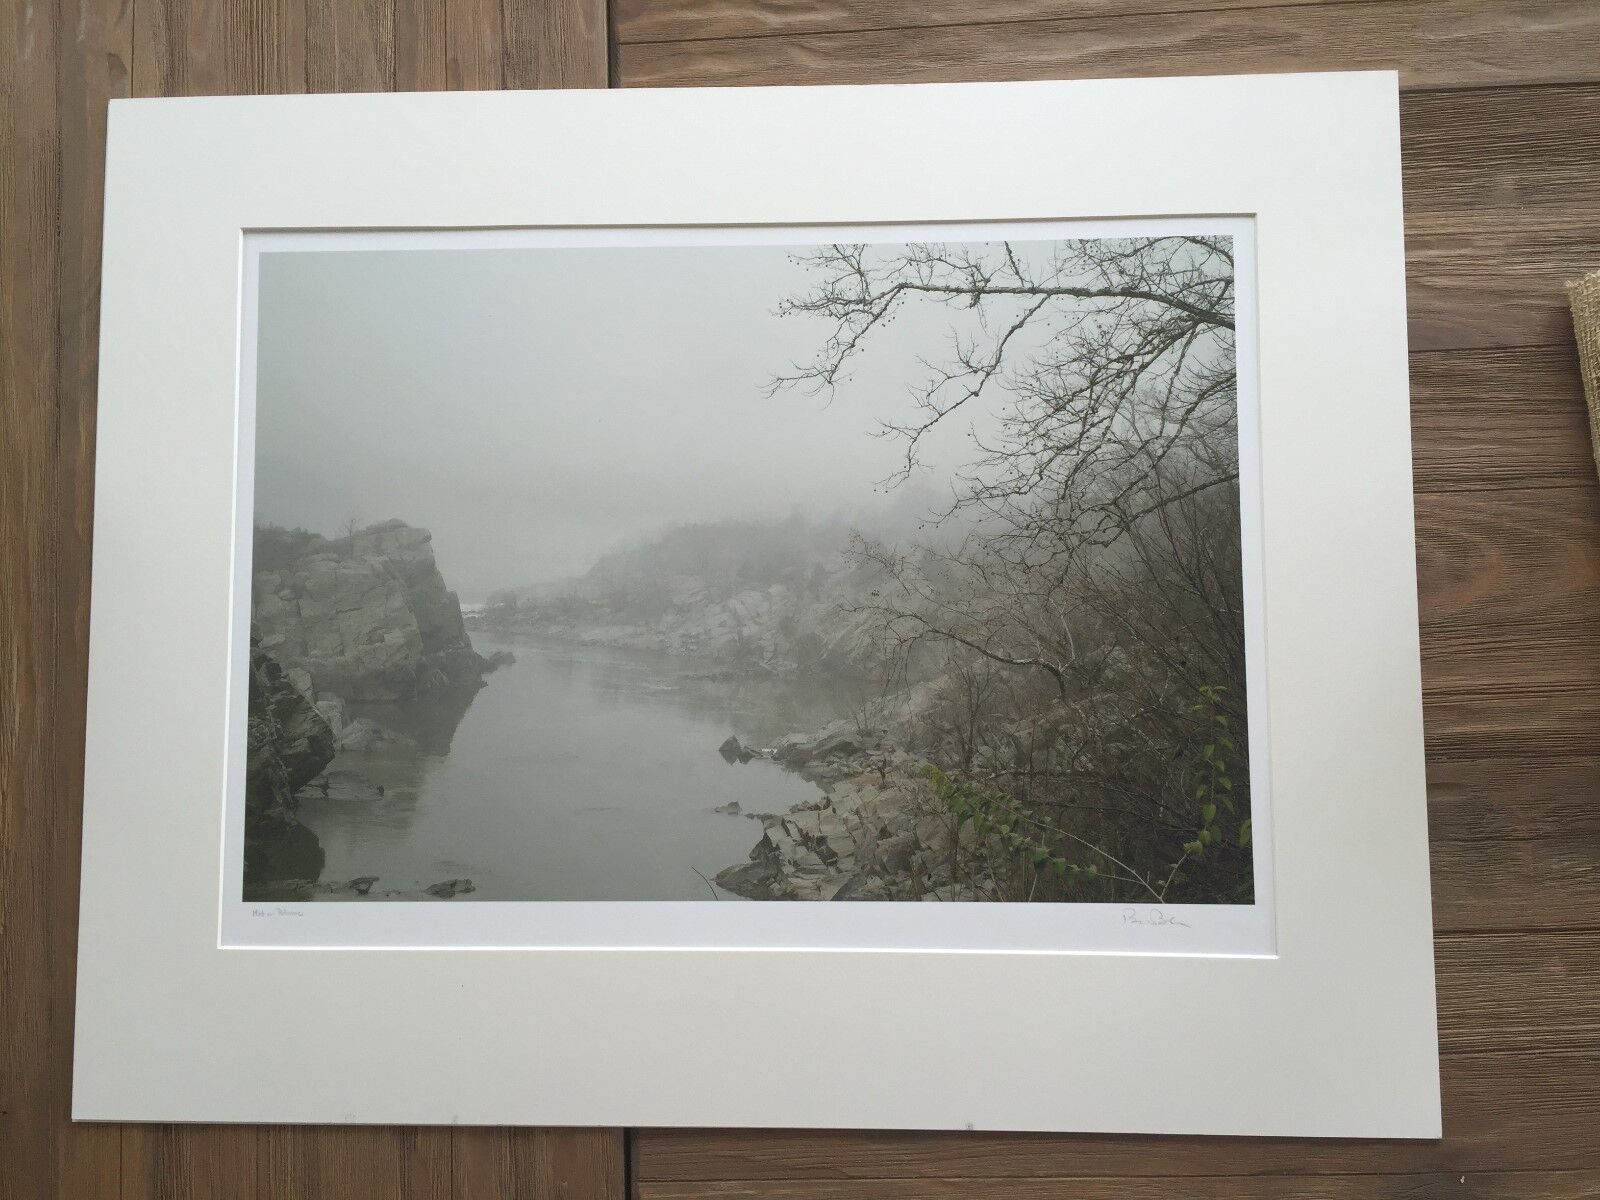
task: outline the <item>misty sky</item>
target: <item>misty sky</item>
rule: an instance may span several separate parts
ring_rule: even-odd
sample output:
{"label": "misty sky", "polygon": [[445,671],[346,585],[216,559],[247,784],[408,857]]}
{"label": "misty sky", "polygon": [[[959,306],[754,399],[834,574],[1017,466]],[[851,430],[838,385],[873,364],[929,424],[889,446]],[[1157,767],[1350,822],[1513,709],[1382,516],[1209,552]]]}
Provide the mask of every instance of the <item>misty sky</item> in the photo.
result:
{"label": "misty sky", "polygon": [[[872,491],[900,459],[899,442],[869,436],[884,419],[907,419],[913,411],[908,388],[926,378],[918,355],[945,360],[954,313],[936,305],[914,305],[878,334],[833,403],[792,390],[766,397],[767,379],[813,357],[830,327],[827,321],[772,315],[780,298],[807,289],[807,275],[784,247],[699,247],[279,252],[262,254],[258,341],[256,519],[336,535],[352,517],[363,525],[395,517],[432,530],[441,571],[466,602],[481,600],[490,590],[581,574],[602,553],[673,523],[792,514],[859,516],[886,502]],[[965,419],[929,443],[928,461],[943,467],[923,482],[938,486],[951,465],[971,459]]]}

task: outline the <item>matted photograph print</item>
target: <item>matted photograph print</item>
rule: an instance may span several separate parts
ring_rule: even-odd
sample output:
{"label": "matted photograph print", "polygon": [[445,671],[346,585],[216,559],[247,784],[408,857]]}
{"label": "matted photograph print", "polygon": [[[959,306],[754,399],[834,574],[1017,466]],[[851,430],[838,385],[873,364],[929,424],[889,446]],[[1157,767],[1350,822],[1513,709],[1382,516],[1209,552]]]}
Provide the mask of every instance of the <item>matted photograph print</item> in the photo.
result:
{"label": "matted photograph print", "polygon": [[248,673],[234,897],[258,904],[538,901],[898,902],[1147,906],[1251,905],[1257,898],[1250,739],[1249,520],[1242,505],[1236,237],[1230,222],[1125,222],[1116,236],[1064,236],[1072,227],[860,240],[663,237],[637,240],[398,235],[255,235],[245,369],[254,407],[248,599]]}

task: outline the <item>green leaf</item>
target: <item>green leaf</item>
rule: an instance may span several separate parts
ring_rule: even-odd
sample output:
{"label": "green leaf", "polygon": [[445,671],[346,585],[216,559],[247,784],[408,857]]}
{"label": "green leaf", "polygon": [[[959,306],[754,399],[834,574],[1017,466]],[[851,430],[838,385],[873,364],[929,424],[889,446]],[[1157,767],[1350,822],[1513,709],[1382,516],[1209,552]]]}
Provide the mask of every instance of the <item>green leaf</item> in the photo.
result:
{"label": "green leaf", "polygon": [[1203,822],[1208,826],[1212,823],[1217,813],[1217,805],[1213,803],[1207,803],[1202,807],[1201,812]]}
{"label": "green leaf", "polygon": [[1245,847],[1250,845],[1252,837],[1252,822],[1248,819],[1242,823],[1239,833],[1239,846]]}

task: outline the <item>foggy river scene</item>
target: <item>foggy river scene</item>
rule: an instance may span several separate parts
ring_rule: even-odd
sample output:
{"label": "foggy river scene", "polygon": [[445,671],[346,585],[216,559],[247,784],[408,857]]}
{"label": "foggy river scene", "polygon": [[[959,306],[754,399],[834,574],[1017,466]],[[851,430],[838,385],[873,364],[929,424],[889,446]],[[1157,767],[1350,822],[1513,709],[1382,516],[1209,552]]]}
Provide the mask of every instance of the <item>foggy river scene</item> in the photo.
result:
{"label": "foggy river scene", "polygon": [[261,251],[257,270],[253,527],[242,898],[249,901],[470,903],[496,901],[1251,903],[1253,889],[1231,238],[1163,232],[1149,237],[885,243],[431,246],[427,241]]}

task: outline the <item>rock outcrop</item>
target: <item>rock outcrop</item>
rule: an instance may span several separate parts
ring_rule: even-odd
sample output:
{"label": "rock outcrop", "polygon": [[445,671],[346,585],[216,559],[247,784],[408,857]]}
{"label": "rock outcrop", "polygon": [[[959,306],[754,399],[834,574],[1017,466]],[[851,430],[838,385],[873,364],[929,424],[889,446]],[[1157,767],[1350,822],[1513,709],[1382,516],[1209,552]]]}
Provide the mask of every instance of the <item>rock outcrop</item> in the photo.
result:
{"label": "rock outcrop", "polygon": [[825,789],[823,796],[780,814],[744,814],[762,823],[762,832],[747,861],[725,869],[714,877],[719,887],[752,900],[974,900],[980,898],[968,885],[953,882],[953,849],[959,836],[964,847],[972,832],[959,833],[922,778],[922,760],[889,742],[881,733],[860,731],[840,721],[815,734],[782,739],[773,750],[773,759]]}
{"label": "rock outcrop", "polygon": [[456,594],[447,588],[434,560],[430,532],[392,520],[335,540],[297,530],[256,529],[252,616],[261,633],[263,648],[282,664],[290,681],[315,700],[330,694],[348,701],[403,701],[447,690],[479,688],[490,663],[472,649]]}
{"label": "rock outcrop", "polygon": [[856,598],[843,584],[817,593],[780,584],[722,594],[724,590],[691,580],[673,580],[664,582],[658,610],[647,613],[616,612],[605,600],[568,599],[558,604],[525,603],[519,607],[503,606],[472,615],[473,628],[510,633],[527,633],[582,645],[606,646],[724,662],[736,670],[770,675],[852,673],[879,661],[873,621],[867,616],[845,610]]}
{"label": "rock outcrop", "polygon": [[667,529],[644,543],[606,553],[581,577],[518,592],[503,589],[469,617],[470,627],[509,633],[524,633],[578,644],[642,650],[720,662],[733,672],[755,675],[818,674],[856,675],[883,665],[879,625],[866,602],[883,583],[882,568],[851,555],[851,527],[841,522],[812,524],[797,518],[787,520],[732,520]]}
{"label": "rock outcrop", "polygon": [[[378,895],[411,898],[445,898],[475,890],[469,880],[447,880],[418,895],[373,891],[374,877],[365,876],[343,883],[318,883],[326,860],[318,839],[298,818],[299,792],[309,784],[327,798],[336,753],[418,753],[412,738],[352,709],[357,703],[376,703],[400,720],[413,713],[453,715],[445,724],[451,732],[488,671],[512,661],[508,653],[491,662],[472,650],[456,594],[447,588],[434,560],[429,532],[392,520],[334,540],[301,530],[258,528],[255,533],[246,807],[245,898],[249,900]],[[448,731],[441,746],[430,741],[428,751],[442,754],[448,747]],[[431,728],[442,723],[426,719],[418,724]]]}
{"label": "rock outcrop", "polygon": [[287,876],[316,877],[323,865],[323,851],[315,836],[298,821],[296,793],[320,773],[334,757],[334,737],[327,721],[253,636],[250,661],[246,775],[244,869],[246,885]]}

